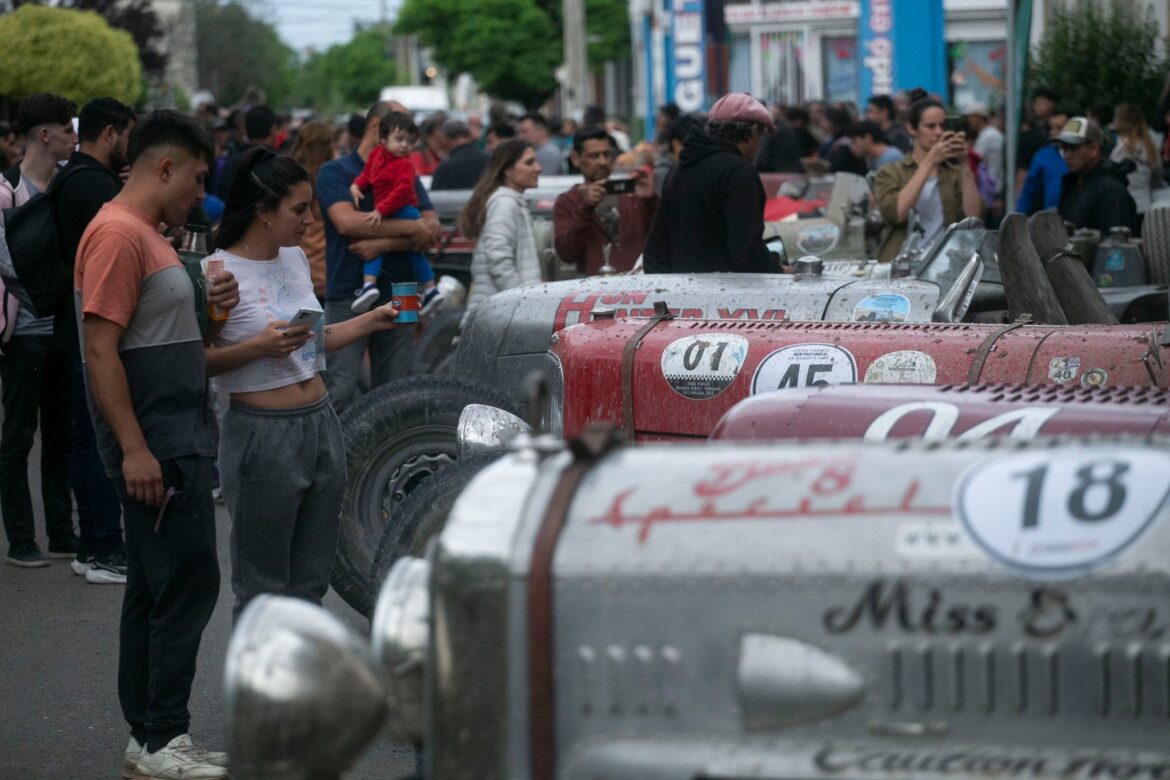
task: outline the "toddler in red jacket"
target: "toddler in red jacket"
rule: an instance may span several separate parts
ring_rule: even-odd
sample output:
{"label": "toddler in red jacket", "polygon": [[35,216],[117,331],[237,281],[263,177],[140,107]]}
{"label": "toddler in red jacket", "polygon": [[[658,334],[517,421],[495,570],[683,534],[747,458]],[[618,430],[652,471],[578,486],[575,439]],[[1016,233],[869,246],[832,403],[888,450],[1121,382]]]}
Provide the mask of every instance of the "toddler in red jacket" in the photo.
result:
{"label": "toddler in red jacket", "polygon": [[[382,118],[379,129],[382,143],[373,149],[362,171],[349,188],[356,208],[361,208],[360,203],[365,191],[372,190],[375,208],[365,218],[370,225],[378,225],[384,217],[396,219],[418,219],[420,215],[415,187],[415,175],[409,156],[418,138],[418,129],[409,115],[399,112],[391,112]],[[384,259],[380,256],[363,263],[363,287],[355,292],[355,299],[351,307],[356,314],[367,311],[379,298],[377,281]],[[420,287],[420,301],[424,313],[434,306],[441,295],[436,287],[434,273],[426,259],[420,252],[410,252],[410,263]]]}

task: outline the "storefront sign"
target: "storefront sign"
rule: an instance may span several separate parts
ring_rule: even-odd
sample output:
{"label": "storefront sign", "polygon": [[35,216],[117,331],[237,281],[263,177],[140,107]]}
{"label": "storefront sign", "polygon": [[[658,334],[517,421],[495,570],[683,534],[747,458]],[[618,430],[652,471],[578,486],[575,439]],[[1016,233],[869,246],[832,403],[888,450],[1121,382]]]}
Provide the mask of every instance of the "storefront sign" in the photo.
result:
{"label": "storefront sign", "polygon": [[817,21],[858,18],[859,3],[854,0],[813,0],[808,2],[769,2],[758,5],[727,5],[723,14],[728,25],[738,25],[765,22],[798,22]]}
{"label": "storefront sign", "polygon": [[867,100],[871,95],[886,94],[919,86],[931,93],[946,94],[946,74],[943,27],[944,15],[942,0],[861,0],[858,19],[859,41],[858,63],[860,74],[861,100]]}
{"label": "storefront sign", "polygon": [[705,83],[704,30],[704,0],[675,0],[671,16],[673,65],[670,75],[670,91],[673,100],[684,114],[707,109],[707,100]]}

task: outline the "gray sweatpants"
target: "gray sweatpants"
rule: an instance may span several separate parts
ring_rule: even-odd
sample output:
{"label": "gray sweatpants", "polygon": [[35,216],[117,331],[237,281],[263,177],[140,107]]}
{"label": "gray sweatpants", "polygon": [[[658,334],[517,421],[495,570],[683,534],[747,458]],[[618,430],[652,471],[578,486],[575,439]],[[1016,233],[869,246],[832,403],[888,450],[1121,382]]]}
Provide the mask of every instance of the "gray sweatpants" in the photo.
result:
{"label": "gray sweatpants", "polygon": [[313,404],[290,409],[268,410],[233,402],[224,416],[219,449],[219,466],[222,491],[232,522],[230,535],[231,577],[234,595],[233,622],[253,597],[266,592],[299,598],[319,604],[328,588],[338,541],[340,506],[346,478],[344,442],[338,419],[326,396]]}

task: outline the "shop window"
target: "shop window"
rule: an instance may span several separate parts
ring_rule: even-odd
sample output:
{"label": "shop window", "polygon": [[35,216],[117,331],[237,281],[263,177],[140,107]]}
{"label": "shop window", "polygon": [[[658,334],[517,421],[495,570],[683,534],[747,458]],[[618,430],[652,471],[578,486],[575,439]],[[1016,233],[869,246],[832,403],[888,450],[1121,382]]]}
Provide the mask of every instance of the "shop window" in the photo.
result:
{"label": "shop window", "polygon": [[760,53],[762,80],[760,96],[766,104],[781,103],[787,105],[802,102],[805,98],[804,51],[804,34],[799,31],[777,31],[760,34]]}
{"label": "shop window", "polygon": [[852,36],[836,36],[822,38],[822,70],[825,99],[838,103],[847,102],[857,103],[859,95],[856,38]]}
{"label": "shop window", "polygon": [[947,46],[951,105],[961,110],[973,102],[980,102],[995,109],[1002,108],[1005,80],[1006,56],[1006,46],[1003,41],[981,42],[953,41]]}
{"label": "shop window", "polygon": [[751,81],[751,43],[749,35],[732,35],[729,57],[729,91],[753,93]]}

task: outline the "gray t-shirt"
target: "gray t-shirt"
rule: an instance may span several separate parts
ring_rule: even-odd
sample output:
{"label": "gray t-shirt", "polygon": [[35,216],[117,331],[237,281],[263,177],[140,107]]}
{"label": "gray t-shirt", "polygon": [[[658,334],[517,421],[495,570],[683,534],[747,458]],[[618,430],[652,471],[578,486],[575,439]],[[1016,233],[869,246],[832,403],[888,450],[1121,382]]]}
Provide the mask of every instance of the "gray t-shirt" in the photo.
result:
{"label": "gray t-shirt", "polygon": [[535,152],[542,169],[542,174],[547,175],[560,175],[563,171],[561,150],[554,144],[551,141],[535,149]]}
{"label": "gray t-shirt", "polygon": [[944,226],[944,218],[941,199],[938,189],[938,176],[931,176],[924,185],[915,205],[917,212],[920,226],[924,233],[924,239],[923,246],[928,246],[942,233]]}

